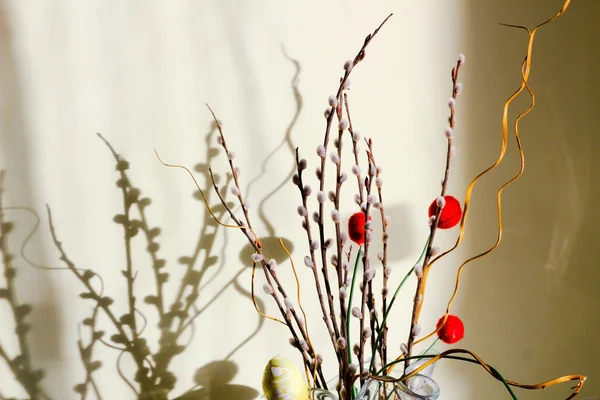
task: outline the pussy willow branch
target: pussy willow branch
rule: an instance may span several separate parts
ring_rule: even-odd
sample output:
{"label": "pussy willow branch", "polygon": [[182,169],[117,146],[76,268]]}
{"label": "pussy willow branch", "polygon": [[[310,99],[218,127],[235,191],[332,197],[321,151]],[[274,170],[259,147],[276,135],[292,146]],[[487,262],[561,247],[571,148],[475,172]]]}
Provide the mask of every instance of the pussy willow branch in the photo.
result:
{"label": "pussy willow branch", "polygon": [[338,359],[338,362],[340,359],[336,338],[330,319],[328,317],[317,267],[315,252],[311,244],[313,242],[313,238],[311,226],[309,218],[310,212],[308,206],[308,198],[307,189],[303,183],[303,173],[304,169],[301,165],[304,160],[300,160],[298,147],[296,150],[297,180],[297,186],[300,192],[302,201],[302,205],[306,211],[306,215],[304,215],[302,225],[307,233],[307,241],[310,257],[313,267],[310,268],[313,274],[314,279],[321,310],[323,316],[323,320],[325,324]]}
{"label": "pussy willow branch", "polygon": [[[419,318],[419,311],[424,301],[424,296],[421,292],[423,280],[423,276],[418,276],[417,285],[413,305],[413,309],[411,321],[411,327],[407,347],[408,351],[405,356],[411,356],[415,337],[415,331],[413,328],[418,324]],[[430,228],[430,234],[427,249],[423,263],[423,275],[426,275],[431,258],[431,252],[442,208],[438,206],[434,221]],[[443,197],[446,193],[449,178],[450,164],[452,153],[452,134],[447,139],[447,148],[445,168],[440,197]],[[452,83],[452,99],[456,99],[459,92],[457,86],[458,74],[462,63],[460,57],[451,73]],[[455,109],[451,106],[448,120],[450,129],[454,130],[455,124]],[[410,359],[406,359],[405,364],[405,370],[410,364]]]}
{"label": "pussy willow branch", "polygon": [[[263,253],[260,241],[256,236],[253,230],[250,222],[248,210],[244,201],[243,196],[238,179],[238,170],[234,165],[233,160],[233,156],[229,149],[219,122],[211,108],[207,105],[212,115],[220,136],[220,143],[228,157],[230,169],[233,175],[235,186],[238,192],[236,196],[242,209],[249,230],[242,228],[247,238],[255,249],[255,251],[263,256],[261,263],[265,275],[269,280],[268,275],[275,281],[278,290],[285,299],[289,298],[275,271],[268,268],[266,260]],[[295,321],[299,328],[303,338],[307,343],[311,343],[308,337],[308,333],[303,327],[302,319],[297,313],[295,309],[291,307],[290,311]],[[234,214],[226,202],[222,198],[219,193],[220,200],[233,219]],[[218,192],[212,169],[209,168],[213,185]],[[239,227],[243,226],[242,222],[236,218],[234,220]],[[311,356],[316,360],[316,353],[311,349]],[[287,313],[282,314],[288,321],[289,317]],[[251,237],[249,232],[253,232]],[[298,344],[300,347],[300,340]]]}
{"label": "pussy willow branch", "polygon": [[[354,156],[354,164],[356,168],[355,173],[357,181],[358,194],[357,195],[357,202],[359,206],[364,204],[365,194],[365,185],[361,176],[359,154],[359,142],[358,144],[359,135],[355,132],[351,117],[348,99],[346,92],[343,94],[344,106],[348,120],[348,131],[350,135],[352,143],[352,149]],[[350,388],[352,387],[353,377],[347,376],[346,386]],[[362,343],[363,330],[362,325],[362,319],[361,321],[361,328],[359,334],[359,341]],[[359,372],[362,372],[362,362],[360,357],[357,353],[357,356],[361,365]],[[348,309],[352,308],[351,299],[351,295],[349,299]],[[364,254],[362,260],[364,269]],[[348,346],[352,346],[349,340],[348,341]],[[347,275],[344,280],[346,282],[348,278]],[[348,256],[348,260],[350,260],[350,253]],[[369,221],[367,217],[365,221]],[[361,254],[359,249],[359,254]],[[360,352],[360,345],[359,350]]]}
{"label": "pussy willow branch", "polygon": [[[230,169],[234,180],[235,188],[234,192],[244,213],[245,225],[240,221],[220,195],[219,190],[211,170],[209,169],[214,187],[218,194],[223,205],[229,213],[231,218],[242,231],[253,247],[256,253],[262,256],[260,263],[270,288],[270,293],[285,319],[286,323],[292,334],[294,340],[300,350],[306,365],[310,363],[307,355],[303,350],[292,322],[292,316],[306,341],[308,334],[293,307],[284,308],[277,293],[278,291],[287,303],[288,297],[277,277],[276,271],[270,269],[263,254],[262,245],[253,230],[250,221],[247,208],[243,200],[238,180],[238,170],[234,167],[232,154],[228,148],[222,130],[214,112],[210,110],[219,132],[221,145],[228,156]],[[321,254],[321,266],[329,310],[329,322],[326,322],[339,362],[343,364],[345,355],[339,356],[337,341],[340,337],[340,327],[337,322],[336,312],[333,302],[333,295],[329,280],[327,253],[329,241],[325,239],[324,224],[324,201],[319,203],[319,210],[316,214],[319,231]],[[347,88],[348,78],[353,69],[365,56],[365,50],[372,39],[391,16],[390,14],[374,32],[366,37],[363,45],[341,79],[336,96],[338,105],[341,104],[343,91]],[[327,116],[327,121],[323,145],[326,156],[330,130],[334,116],[333,109]],[[324,196],[326,159],[322,156],[321,165],[318,174],[320,191]],[[341,233],[338,227],[336,234],[338,252],[337,257],[338,281],[342,281],[341,262],[342,254],[339,247]],[[365,283],[363,287],[363,311],[367,300],[366,295],[370,287]],[[374,305],[371,289],[370,305]],[[340,118],[341,110],[336,110],[336,115]],[[363,262],[368,264],[368,257],[363,257]],[[310,222],[305,221],[306,228],[310,228]],[[277,290],[272,290],[274,281],[277,286]],[[321,300],[323,311],[325,308],[325,301]],[[339,135],[341,136],[344,128],[340,127]],[[299,186],[302,193],[304,189],[301,182]],[[339,304],[343,311],[344,307],[343,302]],[[364,337],[363,326],[360,335]],[[314,359],[318,365],[318,360],[315,354]],[[313,260],[313,268],[318,268]],[[306,199],[303,193],[303,205]],[[328,313],[324,310],[324,319]],[[336,174],[339,181],[340,172]],[[366,212],[368,216],[368,204]],[[318,291],[321,285],[317,285]],[[316,260],[314,254],[312,259]],[[298,167],[300,163],[297,159]],[[346,329],[342,327],[342,332]]]}
{"label": "pussy willow branch", "polygon": [[[240,229],[254,249],[256,253],[262,255],[263,258],[260,264],[268,284],[272,287],[274,281],[278,290],[285,299],[287,299],[287,295],[275,272],[271,270],[268,266],[258,239],[235,215],[233,211],[225,201],[220,192],[212,170],[209,166],[209,171],[214,189],[222,204],[236,225],[240,226]],[[289,330],[303,358],[305,366],[310,370],[312,370],[311,360],[308,358],[311,357],[314,363],[317,363],[317,369],[321,382],[315,382],[318,388],[320,386],[326,388],[326,381],[322,373],[320,364],[318,364],[316,354],[313,349],[309,349],[310,354],[305,353],[300,346],[300,340],[289,314],[286,310],[275,290],[273,290],[272,296],[275,301],[280,312],[286,322],[285,323]],[[296,311],[292,308],[291,313],[305,341],[309,334],[302,328],[303,325]],[[243,200],[240,192],[240,199],[243,209],[247,208],[243,204]],[[235,186],[239,189],[238,182]],[[233,169],[233,163],[230,163]],[[245,216],[248,215],[246,210]]]}
{"label": "pussy willow branch", "polygon": [[[346,93],[344,93],[344,104],[349,125],[348,130],[350,134],[352,143],[355,165],[359,166],[359,148],[358,137],[355,137],[355,133],[353,125]],[[358,205],[362,204],[364,201],[364,186],[363,181],[361,178],[360,169],[356,175],[357,179],[359,200]]]}
{"label": "pussy willow branch", "polygon": [[[370,229],[366,228],[371,225],[369,218],[369,214],[371,205],[368,200],[360,206],[365,215],[364,242],[363,263],[363,275],[360,287],[362,294],[361,301],[360,336],[360,340],[358,356],[359,362],[360,380],[363,385],[366,380],[367,376],[364,366],[365,346],[367,338],[365,334],[365,320],[368,314],[370,322],[375,316],[375,312],[369,312],[367,315],[367,306],[369,311],[374,311],[374,305],[372,302],[372,292],[369,284],[372,279],[367,279],[368,271],[371,267],[369,257],[369,250],[371,239]],[[368,199],[371,192],[373,176],[370,160],[368,162],[368,176],[365,180],[366,195]]]}
{"label": "pussy willow branch", "polygon": [[[353,60],[351,66],[347,68],[344,75],[341,79],[336,95],[338,105],[342,104],[342,96],[343,92],[347,86],[348,79],[355,66],[363,60],[365,56],[365,50],[371,41],[387,21],[392,15],[391,13],[379,26],[374,32],[366,37],[363,45]],[[326,251],[324,247],[325,241],[323,225],[324,217],[324,203],[319,204],[318,221],[321,245],[321,259],[324,276],[328,277]],[[330,310],[332,323],[335,335],[339,338],[339,329],[334,309],[332,293],[328,279],[325,279],[325,286]],[[334,117],[338,114],[333,110],[328,114],[323,143],[326,156],[328,146],[330,131]],[[319,190],[324,193],[325,179],[325,175],[326,157],[321,158],[321,164],[319,172],[319,179],[320,181]]]}
{"label": "pussy willow branch", "polygon": [[[340,312],[340,321],[341,335],[345,340],[347,346],[349,345],[347,327],[347,311],[346,298],[340,294],[342,288],[345,290],[345,281],[343,277],[343,247],[344,243],[341,237],[341,231],[339,218],[335,223],[336,245],[336,253],[337,265],[335,265],[337,273],[338,293]],[[337,153],[339,161],[336,166],[336,186],[334,201],[334,210],[336,210],[339,216],[341,192],[341,188],[344,180],[342,177],[342,154],[344,129],[340,126],[338,130],[337,145]],[[341,360],[339,370],[340,377],[347,377],[348,373],[349,362],[348,353],[343,348],[339,348],[339,353]],[[345,387],[347,383],[344,379],[341,379]],[[347,393],[351,390],[348,386],[346,388]],[[341,112],[337,118],[341,120]],[[343,112],[343,106],[341,111]]]}
{"label": "pussy willow branch", "polygon": [[[262,245],[254,233],[250,237],[250,232],[253,232],[249,217],[248,210],[244,201],[238,178],[238,172],[233,163],[233,156],[228,147],[220,124],[213,110],[207,105],[219,132],[220,138],[220,143],[228,157],[230,169],[234,179],[235,186],[238,191],[237,197],[245,218],[248,229],[240,228],[257,253],[263,256],[261,263],[262,268],[269,285],[273,286],[271,278],[275,281],[278,290],[286,300],[288,297],[284,289],[275,272],[268,268],[262,249]],[[291,322],[291,318],[285,310],[275,292],[273,296],[279,308],[289,327],[308,368],[312,369],[308,358],[301,349],[300,342]],[[223,206],[224,206],[236,224],[241,227],[245,225],[236,217],[231,209],[220,194],[211,168],[209,168],[211,179]],[[312,343],[308,338],[308,333],[303,327],[301,319],[293,307],[290,311],[294,319],[300,330],[302,337],[308,343]],[[322,380],[322,384],[326,389],[326,382],[324,378],[314,350],[309,348],[309,354],[318,366],[317,369]]]}
{"label": "pussy willow branch", "polygon": [[[385,316],[387,312],[387,298],[388,290],[387,285],[389,277],[389,272],[387,266],[387,258],[388,236],[387,230],[388,224],[386,219],[382,193],[382,185],[379,181],[381,178],[381,171],[377,166],[373,151],[372,140],[369,140],[368,145],[368,152],[371,163],[376,170],[376,175],[375,175],[378,198],[379,208],[382,226],[382,256],[381,260],[382,266],[382,279],[383,283],[382,288],[382,316]],[[388,328],[382,320],[382,338],[379,350],[381,361],[384,365],[387,361],[387,336]],[[376,331],[374,330],[372,334],[373,340],[373,357],[375,357],[374,353],[377,348],[376,333],[379,329]]]}
{"label": "pussy willow branch", "polygon": [[[227,143],[223,134],[222,128],[215,114],[207,103],[207,107],[211,113],[211,114],[216,125],[221,139],[221,145],[225,151],[226,156],[227,155],[230,168],[234,181],[235,185],[241,194],[241,188],[239,182],[238,170],[234,167],[232,154],[228,148]],[[246,223],[248,227],[251,231],[253,230],[249,219],[248,209],[244,203],[241,195],[237,196],[244,215]]]}
{"label": "pussy willow branch", "polygon": [[[373,290],[373,276],[368,283],[368,294],[367,303],[370,315],[370,327],[371,329],[370,334],[371,346],[372,350],[376,346],[375,339],[375,332],[379,331],[378,311],[377,313],[375,298]],[[375,202],[374,198],[371,194],[373,190],[373,183],[375,179],[376,172],[376,168],[372,162],[372,156],[368,150],[367,154],[369,173],[369,182],[370,186],[368,194],[369,194],[367,203],[369,204],[372,209]],[[372,139],[365,140],[369,149],[372,147]],[[372,227],[369,230],[369,235],[372,236]],[[374,272],[376,271],[374,266],[370,265]],[[381,360],[383,364],[386,361]],[[368,225],[372,226],[372,223]]]}
{"label": "pussy willow branch", "polygon": [[[365,241],[364,245],[365,251],[362,256],[363,274],[363,280],[361,286],[362,297],[361,298],[361,309],[362,317],[360,323],[359,351],[357,355],[359,360],[359,372],[361,372],[361,382],[363,382],[364,372],[364,357],[366,350],[364,346],[366,341],[364,326],[364,319],[366,315],[364,306],[366,305],[373,312],[374,304],[374,300],[372,294],[372,282],[370,281],[365,285],[365,274],[368,266],[370,268],[368,256],[368,241],[370,241],[370,234],[366,233],[370,230],[365,229]],[[365,219],[365,223],[369,223],[369,212],[366,207],[370,208],[370,204],[365,203],[365,190],[367,197],[370,193],[372,181],[370,161],[368,163],[368,167],[367,178],[363,181],[361,176],[359,154],[359,144],[358,142],[359,136],[354,130],[350,113],[348,98],[346,93],[344,93],[344,104],[349,124],[348,130],[351,136],[355,165],[357,169],[355,174],[357,179],[358,191],[357,202],[362,208],[364,204]],[[374,343],[373,335],[376,315],[371,311],[369,314],[369,322],[372,331],[371,336],[371,342]],[[367,151],[368,161],[370,156]]]}
{"label": "pussy willow branch", "polygon": [[[335,307],[333,301],[333,296],[329,279],[327,256],[327,249],[325,243],[324,215],[324,202],[319,204],[318,219],[317,223],[318,227],[320,242],[321,264],[322,270],[329,308],[329,315],[336,340],[340,337],[339,328],[337,321]],[[321,168],[320,185],[320,191],[323,192],[324,186],[324,172],[323,167]],[[322,157],[322,167],[326,164],[324,162],[327,157]],[[339,355],[339,351],[335,353]]]}

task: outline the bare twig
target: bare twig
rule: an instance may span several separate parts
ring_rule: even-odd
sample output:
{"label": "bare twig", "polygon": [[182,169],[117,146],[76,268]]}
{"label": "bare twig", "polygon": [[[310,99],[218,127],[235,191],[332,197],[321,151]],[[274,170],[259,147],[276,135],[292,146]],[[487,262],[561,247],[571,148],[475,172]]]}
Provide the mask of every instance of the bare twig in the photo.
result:
{"label": "bare twig", "polygon": [[[373,150],[372,141],[370,140],[368,145],[369,151],[369,155],[371,163],[376,170],[375,178],[378,195],[378,200],[377,207],[379,208],[382,226],[382,251],[380,260],[382,264],[383,277],[382,278],[383,283],[382,288],[382,314],[384,317],[387,313],[387,301],[388,289],[387,284],[391,270],[387,266],[388,231],[387,233],[388,221],[385,214],[382,192],[382,185],[381,170],[376,164]],[[387,336],[388,328],[384,321],[382,321],[382,339],[381,344],[378,350],[380,355],[381,361],[384,365],[387,361]],[[373,354],[378,346],[376,339],[375,331],[373,331]],[[370,365],[375,365],[372,361]],[[376,357],[374,353],[372,357]]]}

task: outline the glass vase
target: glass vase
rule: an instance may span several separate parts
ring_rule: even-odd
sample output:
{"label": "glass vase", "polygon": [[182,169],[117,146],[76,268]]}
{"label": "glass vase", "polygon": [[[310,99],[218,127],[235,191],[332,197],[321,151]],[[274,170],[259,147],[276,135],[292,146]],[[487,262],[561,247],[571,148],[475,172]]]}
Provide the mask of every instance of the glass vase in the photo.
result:
{"label": "glass vase", "polygon": [[[400,382],[388,383],[372,379],[366,380],[362,387],[361,387],[355,400],[434,400],[438,399],[440,393],[439,388],[433,379],[423,374],[417,374],[409,379],[406,384]],[[338,400],[337,394],[326,390],[316,389],[311,389],[309,395],[309,400]],[[264,396],[260,399],[266,399]]]}
{"label": "glass vase", "polygon": [[[435,400],[439,398],[440,392],[439,387],[432,378],[432,376],[436,363],[432,363],[415,375],[404,382],[385,382],[370,378],[365,381],[358,391],[353,400]],[[309,392],[308,400],[351,400],[350,398],[344,399],[339,399],[335,389],[338,379],[335,379],[327,383],[330,390],[312,389]],[[420,359],[414,360],[412,364],[407,367],[406,374],[410,373],[430,359],[428,356]],[[399,378],[403,369],[398,364],[398,368],[393,368],[385,378]],[[423,353],[429,356],[434,356],[440,354],[436,350],[430,349]],[[264,396],[260,399],[267,399]],[[288,400],[285,396],[282,399]]]}
{"label": "glass vase", "polygon": [[406,384],[399,382],[388,383],[372,379],[365,381],[358,394],[356,400],[436,400],[439,396],[439,387],[429,376],[418,374],[408,379]]}
{"label": "glass vase", "polygon": [[[403,382],[386,382],[370,378],[366,380],[359,390],[355,400],[435,400],[439,398],[440,392],[439,387],[432,378],[433,373],[435,366],[433,362],[414,376]],[[413,361],[406,370],[406,374],[410,373],[430,359],[429,357],[425,357]],[[399,378],[402,370],[399,364],[398,366],[390,371],[386,378]],[[434,356],[440,354],[435,349],[429,349],[421,355]],[[328,397],[323,398],[328,400]]]}

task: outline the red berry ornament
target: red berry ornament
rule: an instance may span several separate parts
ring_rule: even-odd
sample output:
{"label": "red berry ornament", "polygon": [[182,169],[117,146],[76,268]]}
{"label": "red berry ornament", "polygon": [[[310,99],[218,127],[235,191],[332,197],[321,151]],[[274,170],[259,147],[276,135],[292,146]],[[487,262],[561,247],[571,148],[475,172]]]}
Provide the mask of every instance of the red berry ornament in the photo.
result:
{"label": "red berry ornament", "polygon": [[[456,316],[452,315],[448,315],[446,322],[441,329],[438,330],[437,334],[441,341],[448,344],[453,344],[461,340],[464,336],[464,325],[462,321]],[[444,321],[444,316],[437,322],[436,328],[440,327]]]}
{"label": "red berry ornament", "polygon": [[[348,235],[350,239],[354,242],[359,245],[363,244],[365,240],[365,231],[364,227],[366,222],[365,214],[362,212],[357,212],[350,217],[348,223]],[[371,219],[371,217],[368,218]]]}
{"label": "red berry ornament", "polygon": [[[447,229],[451,228],[455,226],[460,222],[462,215],[462,211],[460,203],[455,197],[448,195],[444,196],[445,204],[442,209],[438,223],[438,228],[443,229]],[[436,198],[429,207],[428,213],[429,217],[435,216],[437,212],[438,208]]]}

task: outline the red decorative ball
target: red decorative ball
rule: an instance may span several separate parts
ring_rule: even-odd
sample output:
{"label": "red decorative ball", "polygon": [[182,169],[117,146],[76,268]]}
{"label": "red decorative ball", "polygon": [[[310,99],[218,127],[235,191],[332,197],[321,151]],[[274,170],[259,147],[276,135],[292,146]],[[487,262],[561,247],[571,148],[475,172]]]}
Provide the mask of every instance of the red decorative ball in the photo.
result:
{"label": "red decorative ball", "polygon": [[[462,211],[460,203],[455,197],[448,195],[444,196],[445,204],[442,209],[438,223],[438,228],[443,229],[447,229],[451,228],[455,226],[460,222],[462,215]],[[437,202],[436,198],[429,207],[428,212],[429,217],[435,216],[438,209]]]}
{"label": "red decorative ball", "polygon": [[[464,336],[464,325],[462,321],[456,316],[452,315],[448,315],[446,322],[441,329],[438,330],[437,334],[441,341],[448,344],[452,344],[457,342],[461,340]],[[439,319],[439,320],[435,328],[439,328],[442,324],[445,318],[443,317]]]}
{"label": "red decorative ball", "polygon": [[[359,245],[363,244],[365,240],[365,231],[364,226],[366,222],[365,214],[362,212],[357,212],[352,215],[349,219],[348,224],[348,235],[350,239],[354,242]],[[368,218],[371,219],[371,217]]]}

